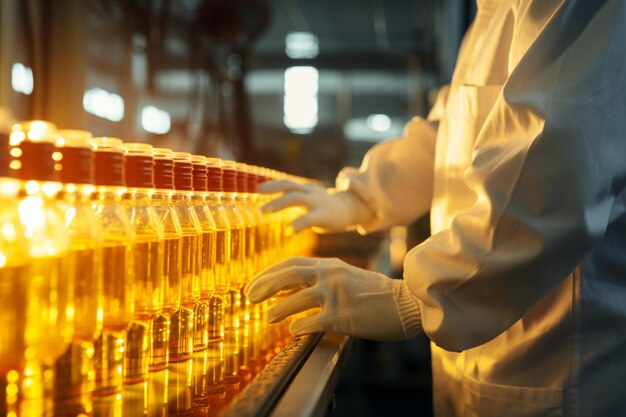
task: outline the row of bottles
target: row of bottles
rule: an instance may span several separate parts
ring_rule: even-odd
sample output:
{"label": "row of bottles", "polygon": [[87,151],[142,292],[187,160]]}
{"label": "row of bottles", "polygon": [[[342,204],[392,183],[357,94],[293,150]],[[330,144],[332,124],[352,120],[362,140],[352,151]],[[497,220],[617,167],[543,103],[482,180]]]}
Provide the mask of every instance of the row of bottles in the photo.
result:
{"label": "row of bottles", "polygon": [[260,270],[288,256],[311,254],[316,239],[310,232],[291,235],[287,224],[298,214],[296,208],[273,214],[263,214],[259,207],[274,196],[258,194],[255,187],[261,182],[286,176],[282,173],[238,163],[103,137],[94,138],[86,131],[59,130],[49,122],[33,121],[0,126],[0,335],[0,416],[134,416],[221,415],[228,404],[287,341],[287,323],[268,324],[263,320],[267,304],[251,305],[242,293],[246,284]]}

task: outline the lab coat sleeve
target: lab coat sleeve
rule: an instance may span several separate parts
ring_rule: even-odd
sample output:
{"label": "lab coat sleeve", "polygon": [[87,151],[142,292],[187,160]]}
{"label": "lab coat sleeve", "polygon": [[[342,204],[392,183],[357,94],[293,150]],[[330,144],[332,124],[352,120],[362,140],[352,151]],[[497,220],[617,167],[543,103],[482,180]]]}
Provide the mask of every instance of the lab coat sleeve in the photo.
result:
{"label": "lab coat sleeve", "polygon": [[443,85],[439,90],[433,105],[428,115],[427,119],[432,123],[436,124],[443,118],[447,104],[449,95],[449,91],[450,89],[449,85]]}
{"label": "lab coat sleeve", "polygon": [[373,215],[369,220],[357,226],[360,233],[366,233],[387,228],[399,224],[409,224],[429,211],[432,195],[433,168],[436,131],[430,122],[420,117],[414,117],[405,127],[401,137],[381,142],[368,151],[360,168],[346,168],[341,171],[337,179],[336,188],[340,190],[350,190],[366,203]]}
{"label": "lab coat sleeve", "polygon": [[[528,9],[518,11],[510,54],[511,74],[475,141],[471,166],[465,171],[464,180],[477,197],[472,207],[454,217],[450,225],[410,251],[405,259],[405,279],[409,288],[419,299],[424,331],[438,345],[446,350],[459,351],[483,344],[505,331],[523,316],[527,310],[564,280],[594,247],[614,218],[626,180],[626,72],[624,42],[626,31],[626,4],[621,1],[567,1],[550,16],[542,15],[544,0],[528,1]],[[534,29],[538,27],[535,40],[528,41]]]}

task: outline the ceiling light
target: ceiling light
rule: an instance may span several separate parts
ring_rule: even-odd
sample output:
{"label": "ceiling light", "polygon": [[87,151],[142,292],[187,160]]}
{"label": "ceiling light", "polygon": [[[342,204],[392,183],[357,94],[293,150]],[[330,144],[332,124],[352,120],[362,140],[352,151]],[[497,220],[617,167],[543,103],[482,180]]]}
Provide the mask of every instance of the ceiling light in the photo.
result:
{"label": "ceiling light", "polygon": [[124,116],[124,102],[121,96],[96,87],[86,91],[83,97],[83,106],[86,111],[94,115],[114,122],[118,122],[122,120]]}
{"label": "ceiling light", "polygon": [[383,133],[388,131],[391,127],[392,123],[390,117],[384,114],[373,114],[368,116],[366,121],[367,125],[372,131],[377,132]]}
{"label": "ceiling light", "polygon": [[170,115],[167,111],[159,109],[153,106],[149,105],[144,107],[143,108],[141,114],[141,123],[144,130],[151,133],[160,134],[164,134],[168,133],[171,127],[171,119]]}
{"label": "ceiling light", "polygon": [[26,95],[30,95],[33,91],[34,86],[34,82],[33,73],[31,68],[26,66],[21,63],[15,63],[12,67],[11,82],[13,90]]}
{"label": "ceiling light", "polygon": [[284,115],[283,120],[286,126],[294,133],[309,133],[318,123],[318,86],[319,76],[318,71],[315,67],[299,66],[289,68],[285,71],[284,82]]}
{"label": "ceiling light", "polygon": [[318,56],[319,52],[318,38],[314,34],[307,32],[291,32],[286,35],[285,42],[285,51],[288,57],[294,59],[311,59]]}

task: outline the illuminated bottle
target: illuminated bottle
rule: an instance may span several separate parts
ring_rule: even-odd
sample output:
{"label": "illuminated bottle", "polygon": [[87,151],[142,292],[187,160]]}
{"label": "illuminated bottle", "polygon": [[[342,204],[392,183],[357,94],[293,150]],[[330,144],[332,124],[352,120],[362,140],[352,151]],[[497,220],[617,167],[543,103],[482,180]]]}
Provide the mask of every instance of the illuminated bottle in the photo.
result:
{"label": "illuminated bottle", "polygon": [[[155,184],[156,189],[152,197],[152,203],[164,227],[164,235],[165,239],[163,263],[163,272],[165,279],[163,290],[163,303],[162,316],[167,319],[166,328],[160,332],[166,332],[169,340],[169,319],[181,308],[182,276],[182,245],[183,231],[175,208],[172,201],[172,196],[174,192],[174,163],[172,157],[173,152],[169,149],[163,148],[153,148]],[[167,366],[169,354],[168,346],[164,346],[153,354],[151,367],[156,370]]]}
{"label": "illuminated bottle", "polygon": [[[256,247],[256,243],[259,238],[259,220],[252,206],[251,201],[248,197],[248,187],[249,183],[248,178],[248,165],[241,163],[236,163],[236,182],[237,192],[235,195],[235,201],[244,222],[244,264],[243,281],[244,287],[255,274],[258,268],[258,252]],[[249,304],[246,304],[246,314],[245,321],[249,320],[248,311]]]}
{"label": "illuminated bottle", "polygon": [[[268,267],[272,264],[278,262],[279,248],[279,238],[280,234],[277,229],[279,226],[277,220],[279,217],[277,213],[261,213],[262,235],[262,252],[260,270]],[[275,349],[276,345],[276,341],[280,338],[281,328],[281,323],[268,323],[265,319],[265,314],[270,304],[276,300],[271,298],[256,306],[260,307],[256,311],[258,315],[258,320],[261,324],[262,339],[261,356],[260,360],[267,363],[277,353]],[[267,168],[257,167],[253,178],[255,183],[254,190],[260,184],[269,180],[270,170]],[[272,195],[257,193],[253,195],[257,207],[260,207],[278,196]]]}
{"label": "illuminated bottle", "polygon": [[242,308],[241,301],[241,291],[244,287],[245,265],[244,254],[245,256],[245,229],[246,225],[235,199],[237,191],[237,173],[234,161],[228,161],[222,160],[222,187],[223,191],[220,198],[222,204],[228,217],[230,228],[230,261],[229,266],[230,286],[229,290],[230,294],[229,310],[226,315],[225,322],[226,328],[239,328],[241,319]]}
{"label": "illuminated bottle", "polygon": [[93,185],[93,155],[89,142],[91,136],[89,132],[77,130],[60,130],[56,140],[57,147],[62,154],[60,177],[63,187],[59,195],[59,204],[64,214],[65,226],[70,236],[70,258],[75,267],[76,277],[73,294],[75,319],[73,340],[65,354],[57,360],[55,367],[55,409],[62,410],[63,415],[77,415],[90,412],[92,408],[91,395],[95,387],[94,350],[94,343],[101,333],[103,318],[102,242],[102,231],[92,206],[92,196],[95,189]]}
{"label": "illuminated bottle", "polygon": [[226,307],[229,300],[230,280],[231,248],[231,227],[228,213],[221,202],[223,190],[223,174],[221,160],[217,158],[206,158],[207,174],[207,193],[205,199],[216,225],[216,235],[215,252],[216,256],[214,268],[214,280],[211,304],[216,306],[211,311],[215,313],[210,317],[209,337],[211,341],[222,340],[224,332]]}
{"label": "illuminated bottle", "polygon": [[124,185],[124,159],[121,139],[98,136],[90,141],[94,156],[94,183],[96,187],[94,207],[102,228],[103,246],[103,328],[101,337],[97,340],[95,352],[96,384],[94,395],[103,396],[118,393],[122,390],[124,353],[126,342],[126,333],[134,319],[135,292],[133,252],[134,234],[127,212],[127,201],[123,199],[126,189]]}
{"label": "illuminated bottle", "polygon": [[181,298],[182,254],[182,242],[183,234],[179,219],[172,202],[172,196],[174,192],[174,164],[171,150],[164,148],[153,148],[154,166],[155,191],[152,197],[152,201],[164,227],[164,246],[163,269],[164,278],[163,295],[163,307],[161,315],[155,322],[153,330],[153,338],[150,368],[152,372],[150,380],[150,416],[160,416],[167,412],[168,390],[168,376],[170,332],[170,319],[177,313],[180,318]]}
{"label": "illuminated bottle", "polygon": [[[282,261],[285,257],[285,239],[286,233],[285,210],[266,214],[269,226],[268,231],[269,234],[268,239],[271,243],[269,262],[270,265]],[[278,353],[284,346],[288,331],[287,321],[284,320],[277,323],[268,324],[268,330],[270,334],[270,343],[273,348],[274,353]],[[279,173],[271,169],[264,169],[262,181],[274,181],[279,179]],[[280,196],[275,194],[273,195],[265,195],[265,201],[268,202]],[[267,302],[268,307],[276,303],[279,297],[272,297]]]}
{"label": "illuminated bottle", "polygon": [[209,304],[213,290],[214,276],[214,267],[216,256],[215,252],[216,226],[213,218],[205,200],[205,194],[207,190],[206,167],[205,157],[198,155],[192,155],[191,159],[192,165],[192,183],[194,191],[191,195],[191,202],[199,221],[202,231],[199,243],[199,258],[198,265],[200,280],[200,300],[196,303],[194,339],[194,351],[206,350],[209,340]]}
{"label": "illuminated bottle", "polygon": [[260,172],[261,168],[256,166],[247,165],[247,193],[246,198],[248,206],[255,219],[257,226],[257,231],[255,243],[255,249],[257,261],[255,267],[254,275],[263,269],[268,266],[268,230],[269,226],[266,216],[261,212],[262,200],[257,190],[257,185],[262,181]]}
{"label": "illuminated bottle", "polygon": [[[74,315],[73,297],[74,271],[69,255],[70,241],[58,203],[58,192],[60,188],[54,143],[56,130],[53,124],[40,121],[16,123],[12,128],[11,144],[18,147],[12,154],[19,158],[13,165],[17,178],[21,180],[17,201],[18,211],[30,257],[29,265],[24,276],[16,269],[3,282],[0,298],[4,299],[0,308],[5,311],[13,311],[14,317],[2,322],[3,336],[9,336],[15,350],[24,353],[24,357],[10,379],[20,387],[21,415],[43,413],[43,409],[50,410],[52,406],[51,390],[54,361],[64,353],[72,340]],[[11,234],[9,225],[3,234]]]}
{"label": "illuminated bottle", "polygon": [[[191,203],[191,196],[193,192],[191,154],[175,151],[172,155],[174,163],[174,181],[175,191],[172,197],[172,202],[180,223],[183,235],[181,243],[182,249],[181,302],[181,312],[184,317],[185,325],[180,327],[181,337],[177,339],[178,346],[170,346],[170,360],[179,360],[190,359],[193,351],[194,307],[200,296],[200,284],[198,263],[199,259],[199,242],[202,231],[199,220]],[[172,331],[174,333],[174,323]]]}
{"label": "illuminated bottle", "polygon": [[125,351],[124,378],[125,384],[131,384],[147,381],[151,351],[153,323],[160,316],[163,306],[163,288],[164,280],[163,273],[164,227],[152,203],[152,195],[154,191],[154,164],[151,145],[140,143],[124,143],[123,148],[124,152],[125,184],[127,191],[124,196],[129,217],[135,236],[133,244],[135,289],[134,321],[127,333],[127,343]]}
{"label": "illuminated bottle", "polygon": [[240,292],[241,306],[241,310],[240,314],[241,320],[239,372],[239,376],[242,383],[245,384],[249,382],[252,375],[250,366],[250,362],[254,355],[253,351],[255,346],[251,326],[252,305],[245,296],[244,291],[244,287],[254,275],[256,271],[258,263],[258,258],[255,245],[259,231],[259,224],[258,220],[253,212],[248,200],[248,168],[246,164],[242,163],[235,163],[236,175],[236,187],[237,191],[234,195],[235,203],[241,214],[242,219],[244,223],[244,248],[242,280],[242,284]]}
{"label": "illuminated bottle", "polygon": [[200,273],[199,269],[200,245],[202,229],[198,218],[191,202],[193,188],[191,154],[182,152],[173,152],[175,192],[173,196],[173,204],[181,224],[183,235],[181,243],[182,249],[181,308],[172,318],[170,338],[170,374],[168,411],[170,415],[188,414],[192,408],[192,366],[194,323],[194,311],[200,298]]}
{"label": "illuminated bottle", "polygon": [[24,330],[27,312],[27,294],[29,279],[30,253],[29,243],[21,223],[19,212],[19,200],[20,182],[12,178],[13,173],[10,167],[11,160],[9,142],[9,132],[11,121],[6,111],[0,110],[0,224],[0,282],[4,283],[0,287],[0,323],[4,324],[0,328],[0,415],[7,415],[11,412],[17,415],[19,411],[18,399],[20,379],[23,373],[27,347]]}
{"label": "illuminated bottle", "polygon": [[[262,270],[267,265],[267,241],[268,225],[266,219],[260,210],[259,199],[257,191],[257,184],[259,180],[258,167],[248,165],[245,167],[247,174],[247,192],[245,195],[246,204],[251,215],[254,219],[255,225],[255,262],[251,277],[252,277]],[[250,304],[250,321],[249,358],[248,365],[253,375],[260,372],[265,363],[269,346],[267,334],[267,324],[265,320],[265,314],[267,303]]]}
{"label": "illuminated bottle", "polygon": [[[223,175],[220,158],[206,158],[207,174],[207,192],[205,198],[207,204],[211,212],[216,225],[216,243],[215,248],[216,258],[214,268],[214,284],[210,304],[209,337],[210,342],[207,351],[210,364],[207,380],[211,394],[211,401],[213,409],[219,410],[224,405],[226,394],[224,379],[224,344],[226,311],[229,307],[230,293],[230,275],[229,270],[231,257],[230,226],[228,215],[220,200],[223,191],[222,184]],[[238,384],[238,380],[231,377],[229,381],[231,387]]]}
{"label": "illuminated bottle", "polygon": [[[280,212],[264,213],[264,215],[267,225],[267,238],[268,246],[266,256],[267,266],[279,262],[281,257],[281,241],[282,237],[281,224],[281,216]],[[270,181],[272,181],[273,170],[266,168],[262,168],[259,183]],[[265,204],[280,196],[276,194],[263,194],[259,196],[259,204]]]}
{"label": "illuminated bottle", "polygon": [[225,318],[224,349],[224,381],[227,394],[227,403],[239,391],[241,384],[240,378],[242,334],[241,325],[244,313],[244,308],[241,295],[244,284],[245,266],[245,223],[235,200],[237,189],[237,174],[234,161],[222,161],[222,191],[220,199],[229,220],[230,228],[230,252],[231,258],[228,271],[230,276],[229,298]]}
{"label": "illuminated bottle", "polygon": [[207,194],[208,190],[206,157],[198,155],[192,155],[193,171],[193,181],[194,193],[192,197],[192,203],[200,221],[203,233],[201,243],[201,272],[200,301],[201,309],[196,308],[196,329],[194,361],[194,380],[193,384],[194,392],[194,413],[206,414],[211,408],[215,409],[223,398],[224,392],[222,380],[215,381],[215,367],[221,367],[221,359],[215,346],[209,347],[209,343],[216,340],[216,336],[211,334],[215,326],[214,320],[221,312],[222,303],[216,302],[214,297],[215,289],[216,250],[217,226],[207,202]]}

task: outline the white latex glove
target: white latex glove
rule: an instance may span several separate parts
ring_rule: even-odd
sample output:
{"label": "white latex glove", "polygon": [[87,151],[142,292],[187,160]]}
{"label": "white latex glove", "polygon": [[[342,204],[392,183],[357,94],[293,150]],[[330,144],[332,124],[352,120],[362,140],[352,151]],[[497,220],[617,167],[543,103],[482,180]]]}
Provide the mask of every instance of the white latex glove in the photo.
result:
{"label": "white latex glove", "polygon": [[270,267],[254,278],[245,289],[245,293],[251,302],[258,303],[271,297],[280,291],[298,289],[295,293],[288,295],[267,311],[268,322],[277,322],[289,316],[312,308],[321,307],[320,313],[297,320],[291,324],[290,332],[296,336],[311,333],[332,331],[366,339],[391,341],[407,339],[421,332],[421,318],[417,300],[410,292],[402,280],[391,279],[381,274],[354,267],[338,259],[300,258],[292,258]]}
{"label": "white latex glove", "polygon": [[296,233],[310,227],[315,228],[318,232],[327,233],[344,231],[365,221],[374,214],[363,201],[353,193],[349,191],[338,192],[333,189],[326,189],[318,185],[307,183],[297,183],[286,180],[264,182],[258,186],[258,191],[266,194],[285,193],[262,207],[263,212],[273,212],[295,206],[306,207],[307,213],[293,221],[291,225]]}

